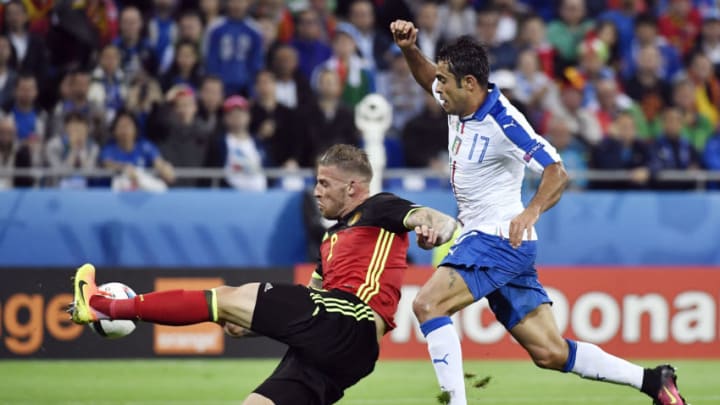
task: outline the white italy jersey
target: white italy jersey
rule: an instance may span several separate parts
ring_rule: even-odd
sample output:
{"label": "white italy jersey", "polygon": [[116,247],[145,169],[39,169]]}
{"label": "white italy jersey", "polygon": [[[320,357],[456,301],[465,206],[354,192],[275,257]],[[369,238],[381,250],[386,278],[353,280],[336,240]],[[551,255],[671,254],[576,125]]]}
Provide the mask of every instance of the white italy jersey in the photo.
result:
{"label": "white italy jersey", "polygon": [[[462,118],[455,115],[448,115],[448,146],[452,189],[458,204],[458,218],[463,226],[463,234],[474,230],[493,235],[508,237],[510,221],[524,210],[521,198],[521,190],[525,167],[541,174],[545,167],[561,160],[554,147],[536,133],[523,115],[505,98],[494,84],[490,84],[488,94],[484,102],[473,115]],[[437,79],[432,86],[434,97],[441,102],[436,91]],[[533,229],[531,240],[536,238],[536,233]]]}

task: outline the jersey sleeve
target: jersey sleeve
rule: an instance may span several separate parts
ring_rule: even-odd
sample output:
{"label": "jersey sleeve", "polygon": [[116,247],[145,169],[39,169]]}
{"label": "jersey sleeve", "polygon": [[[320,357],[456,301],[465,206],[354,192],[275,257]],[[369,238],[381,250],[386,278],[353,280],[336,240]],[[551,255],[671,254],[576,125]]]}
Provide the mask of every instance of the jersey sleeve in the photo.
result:
{"label": "jersey sleeve", "polygon": [[421,208],[421,206],[390,193],[381,193],[372,198],[375,200],[369,208],[369,214],[377,218],[377,225],[394,233],[401,234],[409,231],[405,225],[405,220],[410,213],[417,209]]}
{"label": "jersey sleeve", "polygon": [[496,117],[496,121],[509,142],[513,145],[512,156],[523,163],[534,172],[540,174],[549,165],[562,161],[556,149],[543,137],[537,134],[521,113],[513,108],[513,110],[508,109],[508,113],[501,114]]}

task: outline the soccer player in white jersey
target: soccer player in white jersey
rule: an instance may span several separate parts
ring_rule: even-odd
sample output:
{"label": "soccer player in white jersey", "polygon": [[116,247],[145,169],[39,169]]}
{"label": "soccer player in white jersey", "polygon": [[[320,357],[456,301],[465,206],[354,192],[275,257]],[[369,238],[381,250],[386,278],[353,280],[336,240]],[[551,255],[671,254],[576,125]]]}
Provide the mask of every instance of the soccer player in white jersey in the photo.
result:
{"label": "soccer player in white jersey", "polygon": [[[677,390],[674,367],[666,365],[646,369],[607,353],[594,344],[566,339],[561,336],[550,308],[551,301],[539,281],[534,265],[537,235],[533,227],[541,214],[557,203],[568,181],[568,176],[555,149],[534,131],[524,116],[513,107],[494,84],[488,83],[489,65],[485,49],[468,37],[463,37],[443,47],[436,56],[436,63],[429,61],[416,46],[417,30],[411,22],[398,20],[389,25],[395,41],[401,49],[417,82],[436,97],[448,114],[451,184],[458,205],[463,231],[430,279],[421,289],[412,306],[427,339],[429,351],[441,389],[449,394],[451,405],[466,405],[460,342],[450,317],[453,313],[486,296],[495,315],[539,367],[574,373],[584,378],[632,386],[647,394],[658,405],[687,405]],[[538,190],[526,208],[521,203],[521,188],[525,167],[543,175]],[[430,249],[436,237],[434,230],[423,229],[418,236],[418,244]]]}

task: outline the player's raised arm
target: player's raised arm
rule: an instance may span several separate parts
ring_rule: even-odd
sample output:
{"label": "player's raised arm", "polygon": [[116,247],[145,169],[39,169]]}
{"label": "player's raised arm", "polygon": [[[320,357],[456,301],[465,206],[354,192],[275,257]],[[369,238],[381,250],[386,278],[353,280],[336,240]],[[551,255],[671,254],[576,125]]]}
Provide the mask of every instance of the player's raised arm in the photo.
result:
{"label": "player's raised arm", "polygon": [[441,212],[431,208],[425,207],[421,207],[410,212],[404,221],[405,225],[408,229],[414,229],[417,235],[417,241],[419,246],[424,249],[432,249],[433,247],[441,245],[451,240],[458,224],[453,218]]}
{"label": "player's raised arm", "polygon": [[415,79],[427,92],[432,93],[432,86],[436,73],[436,65],[426,57],[416,45],[417,35],[418,31],[412,22],[401,20],[396,20],[389,25],[395,42],[401,50],[406,60]]}

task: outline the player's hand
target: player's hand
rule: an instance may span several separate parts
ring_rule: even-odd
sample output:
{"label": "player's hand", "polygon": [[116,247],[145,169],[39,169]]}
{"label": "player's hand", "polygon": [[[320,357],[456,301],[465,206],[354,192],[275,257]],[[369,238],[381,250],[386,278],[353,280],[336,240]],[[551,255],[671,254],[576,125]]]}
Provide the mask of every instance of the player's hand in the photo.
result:
{"label": "player's hand", "polygon": [[439,235],[438,231],[426,225],[419,226],[415,226],[415,230],[417,238],[417,243],[420,248],[427,250],[434,248],[438,239]]}
{"label": "player's hand", "polygon": [[415,27],[413,23],[408,21],[402,20],[396,20],[390,24],[390,29],[393,35],[393,38],[396,44],[402,49],[410,48],[415,44],[417,37],[418,30]]}
{"label": "player's hand", "polygon": [[254,333],[253,332],[245,328],[231,322],[225,322],[223,326],[224,332],[228,335],[235,338],[238,338],[250,336]]}
{"label": "player's hand", "polygon": [[520,246],[523,240],[524,233],[526,232],[529,240],[532,236],[532,231],[534,224],[538,221],[540,214],[539,210],[528,207],[510,222],[509,233],[509,241],[511,246],[516,249]]}

